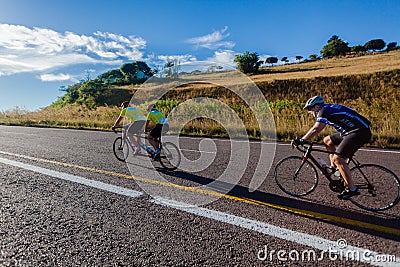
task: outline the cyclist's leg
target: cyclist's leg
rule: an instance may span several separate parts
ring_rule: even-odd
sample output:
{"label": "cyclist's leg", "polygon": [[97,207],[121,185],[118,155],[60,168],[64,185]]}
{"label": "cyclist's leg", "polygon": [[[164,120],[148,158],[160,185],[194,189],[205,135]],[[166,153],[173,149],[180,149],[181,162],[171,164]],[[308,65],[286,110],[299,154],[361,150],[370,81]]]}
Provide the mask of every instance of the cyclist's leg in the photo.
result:
{"label": "cyclist's leg", "polygon": [[346,161],[347,159],[344,157],[340,155],[334,154],[332,159],[334,163],[339,170],[339,171],[345,182],[347,188],[350,189],[354,189],[354,182],[352,178],[351,179],[350,171],[349,167]]}
{"label": "cyclist's leg", "polygon": [[[337,132],[325,137],[324,140],[323,140],[326,147],[326,150],[333,153],[336,152],[336,146],[338,146],[341,142],[343,139],[340,134],[340,133]],[[331,166],[335,168],[336,166],[334,163],[333,158],[334,154],[329,154],[330,162]]]}
{"label": "cyclist's leg", "polygon": [[156,125],[151,131],[149,135],[149,141],[154,148],[155,150],[159,150],[159,142],[158,140],[161,136],[162,126],[164,125],[160,124],[156,124]]}
{"label": "cyclist's leg", "polygon": [[347,159],[353,157],[354,153],[366,143],[370,141],[371,135],[370,129],[366,129],[351,133],[343,137],[343,141],[339,144],[336,150],[337,154],[333,155],[333,160],[335,164],[338,168],[341,174],[344,179],[346,184],[349,189],[355,189],[354,182],[351,176],[349,167],[347,163]]}
{"label": "cyclist's leg", "polygon": [[131,123],[131,124],[123,126],[125,130],[125,134],[126,138],[130,141],[129,142],[133,144],[135,139],[134,140],[133,134],[131,129],[133,125],[133,123]]}
{"label": "cyclist's leg", "polygon": [[140,133],[143,132],[144,126],[146,122],[147,121],[142,120],[136,121],[129,127],[128,131],[132,136],[134,135],[137,137],[131,139],[135,141],[133,143],[136,147],[140,147],[140,143],[141,139],[140,137]]}
{"label": "cyclist's leg", "polygon": [[156,140],[156,137],[153,136],[154,134],[153,130],[155,129],[152,129],[149,134],[148,137],[149,142],[153,147],[155,151],[158,148]]}

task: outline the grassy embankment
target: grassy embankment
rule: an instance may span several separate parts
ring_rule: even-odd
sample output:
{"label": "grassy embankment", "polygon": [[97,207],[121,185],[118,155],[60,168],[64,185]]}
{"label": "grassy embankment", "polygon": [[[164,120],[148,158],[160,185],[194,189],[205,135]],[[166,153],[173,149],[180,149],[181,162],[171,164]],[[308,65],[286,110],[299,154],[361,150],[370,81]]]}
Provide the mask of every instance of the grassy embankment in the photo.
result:
{"label": "grassy embankment", "polygon": [[[264,68],[264,74],[250,76],[266,97],[274,117],[278,140],[289,140],[295,135],[303,134],[314,122],[313,118],[301,109],[302,104],[311,96],[318,94],[323,95],[328,102],[345,104],[355,109],[372,121],[373,139],[371,145],[381,147],[400,147],[400,50],[387,53],[382,53],[360,57],[327,59],[314,62],[287,65]],[[100,107],[95,110],[88,110],[83,107],[69,106],[61,109],[47,108],[34,112],[25,112],[17,109],[0,113],[0,123],[5,124],[56,127],[109,129],[118,115],[119,109],[115,107]],[[257,139],[258,133],[254,117],[249,107],[228,90],[218,86],[199,84],[193,84],[177,88],[171,91],[158,103],[161,110],[167,113],[174,107],[186,100],[196,97],[210,97],[215,98],[227,104],[235,110],[243,121],[250,136]],[[222,136],[226,135],[224,128],[214,121],[205,119],[188,122],[183,131],[187,134]],[[323,134],[316,138],[320,142]],[[127,86],[126,90],[133,90]]]}

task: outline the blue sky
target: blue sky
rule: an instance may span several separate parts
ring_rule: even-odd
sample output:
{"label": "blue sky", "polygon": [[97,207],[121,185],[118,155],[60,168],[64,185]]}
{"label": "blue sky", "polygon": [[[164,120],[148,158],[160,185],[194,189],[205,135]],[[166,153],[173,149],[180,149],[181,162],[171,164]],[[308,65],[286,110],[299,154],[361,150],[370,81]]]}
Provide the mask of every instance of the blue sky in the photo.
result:
{"label": "blue sky", "polygon": [[234,66],[233,57],[246,51],[257,52],[262,60],[270,56],[294,58],[297,54],[306,58],[313,54],[320,55],[320,51],[332,35],[337,35],[351,45],[362,45],[372,39],[382,38],[386,43],[393,42],[400,44],[400,0],[387,1],[383,0],[303,1],[298,0],[258,1],[215,0],[211,1],[147,1],[125,0],[104,1],[98,0],[0,0],[0,111],[18,108],[32,111],[49,105],[61,96],[60,87],[74,84],[89,74],[92,78],[111,69],[119,68],[123,63],[139,60],[144,61],[151,67],[163,65],[168,59],[177,58],[182,62],[207,60],[218,63]]}

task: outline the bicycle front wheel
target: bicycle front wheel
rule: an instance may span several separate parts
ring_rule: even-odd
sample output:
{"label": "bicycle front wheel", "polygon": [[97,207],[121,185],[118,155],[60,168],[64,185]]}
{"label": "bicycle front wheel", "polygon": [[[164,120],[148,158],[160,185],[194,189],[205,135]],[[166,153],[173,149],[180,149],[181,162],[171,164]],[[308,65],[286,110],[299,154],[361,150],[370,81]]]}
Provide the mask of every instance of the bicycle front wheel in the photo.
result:
{"label": "bicycle front wheel", "polygon": [[174,170],[178,168],[180,164],[181,160],[181,154],[177,146],[174,144],[170,142],[166,142],[162,144],[162,148],[160,154],[160,162],[163,167],[168,170]]}
{"label": "bicycle front wheel", "polygon": [[398,203],[400,199],[400,182],[398,177],[391,171],[385,167],[373,164],[367,164],[351,168],[351,175],[356,185],[360,191],[360,195],[354,196],[350,199],[355,205],[363,209],[371,211],[377,211],[386,210],[392,207]]}
{"label": "bicycle front wheel", "polygon": [[314,165],[310,162],[308,160],[303,163],[303,158],[298,156],[291,156],[281,160],[276,166],[274,176],[277,184],[281,190],[290,195],[298,197],[307,195],[314,191],[318,183],[318,176],[317,171]]}
{"label": "bicycle front wheel", "polygon": [[129,152],[129,146],[126,140],[125,140],[121,137],[117,137],[114,141],[113,146],[113,150],[114,154],[118,160],[125,162],[126,158],[127,159]]}

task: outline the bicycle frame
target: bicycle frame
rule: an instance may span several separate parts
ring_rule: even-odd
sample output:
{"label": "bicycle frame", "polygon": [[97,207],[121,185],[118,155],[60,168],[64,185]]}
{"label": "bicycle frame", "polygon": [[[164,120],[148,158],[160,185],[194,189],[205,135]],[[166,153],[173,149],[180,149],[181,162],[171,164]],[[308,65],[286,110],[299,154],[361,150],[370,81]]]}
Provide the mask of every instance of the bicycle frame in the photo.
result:
{"label": "bicycle frame", "polygon": [[[318,183],[318,169],[329,182],[329,188],[334,192],[342,192],[346,187],[345,182],[342,176],[338,177],[334,175],[326,168],[322,166],[312,154],[314,152],[339,155],[338,153],[332,152],[325,150],[313,148],[313,142],[307,142],[299,146],[292,142],[292,147],[297,149],[304,154],[302,157],[297,155],[283,158],[276,164],[274,174],[277,185],[286,193],[292,196],[301,197],[312,193],[315,189]],[[349,199],[355,205],[363,209],[371,211],[379,211],[386,210],[396,205],[400,200],[400,181],[396,175],[390,170],[385,167],[374,164],[362,164],[353,157],[346,160],[346,164],[355,164],[350,169],[351,174],[355,184],[361,192],[357,196]]]}
{"label": "bicycle frame", "polygon": [[[124,129],[122,132],[122,137],[125,141],[126,139],[129,145],[130,145],[133,150],[134,148],[134,147],[131,141],[127,136],[127,131],[126,127],[120,126],[122,127],[116,127],[119,128]],[[142,141],[142,142],[139,143],[142,148],[147,151],[154,155],[155,152],[153,148]],[[147,139],[148,141],[148,134],[144,133],[135,133],[137,134],[132,134],[132,136],[138,137],[143,139]],[[162,143],[161,138],[158,138],[158,140],[160,144],[160,150],[162,147]],[[150,147],[150,152],[149,150]]]}
{"label": "bicycle frame", "polygon": [[[154,150],[151,146],[149,146],[144,142],[143,141],[139,143],[141,147],[145,150],[149,152],[153,155],[155,151]],[[148,139],[148,135],[146,134],[134,134],[134,136],[139,137],[144,139]],[[162,147],[161,142],[160,140],[160,148]]]}
{"label": "bicycle frame", "polygon": [[[320,149],[314,148],[313,147],[313,143],[311,142],[307,142],[303,143],[310,146],[307,147],[303,145],[301,146],[296,146],[292,143],[292,147],[296,147],[299,151],[303,153],[303,159],[302,163],[298,169],[296,171],[296,176],[308,158],[309,159],[310,159],[312,163],[316,166],[329,181],[332,182],[333,180],[331,177],[331,173],[328,173],[326,169],[321,166],[312,154],[312,152],[319,152],[327,154],[334,154],[339,155],[338,153]],[[347,160],[347,164],[352,163],[357,167],[361,165],[355,158],[350,158],[348,159]],[[360,170],[368,184],[370,184],[370,183],[364,173]]]}
{"label": "bicycle frame", "polygon": [[[139,144],[144,150],[148,152],[150,157],[155,161],[159,161],[163,168],[170,171],[177,169],[181,161],[181,154],[178,147],[174,143],[166,141],[167,142],[162,142],[162,137],[156,139],[159,143],[160,154],[159,154],[153,149],[151,145],[147,145],[144,141],[140,142]],[[117,137],[114,141],[113,146],[113,152],[117,159],[121,161],[125,161],[129,153],[129,149],[132,149],[134,151],[134,155],[137,155],[136,148],[129,138],[127,133],[124,129],[122,132],[122,136]],[[149,135],[144,133],[136,133],[132,135],[137,138],[149,139]],[[121,155],[121,150],[123,153],[123,144],[126,144],[127,148],[126,154]],[[123,127],[116,127],[112,129],[116,134],[115,128],[125,128]],[[131,136],[129,133],[129,137]]]}

